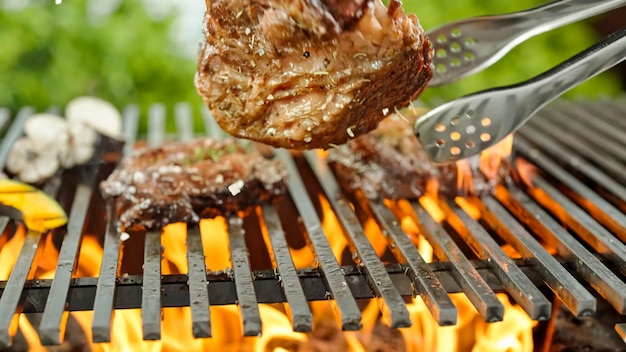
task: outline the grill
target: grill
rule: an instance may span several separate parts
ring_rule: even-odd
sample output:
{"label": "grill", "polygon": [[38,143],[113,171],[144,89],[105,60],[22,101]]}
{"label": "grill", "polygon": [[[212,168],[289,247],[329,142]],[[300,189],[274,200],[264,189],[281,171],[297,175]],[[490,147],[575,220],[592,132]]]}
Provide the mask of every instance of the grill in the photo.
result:
{"label": "grill", "polygon": [[[97,181],[114,167],[106,162],[58,175],[42,188],[70,210],[67,227],[45,234],[29,232],[8,281],[0,281],[0,347],[9,347],[16,332],[15,318],[22,313],[42,313],[37,330],[43,345],[60,345],[67,321],[67,311],[93,310],[92,330],[94,343],[110,341],[113,309],[141,308],[143,336],[147,341],[161,339],[161,308],[191,306],[193,335],[198,338],[211,336],[210,305],[239,305],[245,336],[259,336],[262,324],[258,304],[287,302],[294,331],[311,331],[313,317],[307,301],[332,299],[343,330],[359,330],[362,315],[356,300],[376,298],[391,327],[405,327],[411,324],[405,300],[419,294],[440,326],[456,324],[457,310],[450,298],[451,293],[464,292],[485,321],[500,321],[505,311],[495,292],[506,292],[535,320],[550,319],[552,310],[550,291],[576,316],[594,315],[598,298],[607,301],[626,322],[626,150],[626,99],[593,101],[560,102],[549,107],[516,134],[514,154],[540,170],[530,180],[532,188],[520,183],[497,186],[493,194],[467,200],[482,211],[478,222],[452,200],[438,200],[447,217],[443,223],[436,222],[416,200],[407,203],[421,233],[432,246],[438,261],[427,263],[402,228],[400,221],[387,203],[365,199],[361,194],[342,194],[332,172],[315,153],[292,154],[282,149],[274,152],[289,169],[289,195],[244,217],[232,216],[227,219],[232,269],[216,273],[206,270],[199,226],[187,225],[187,249],[188,274],[161,275],[161,232],[148,230],[143,241],[143,274],[120,274],[124,242],[97,191]],[[320,219],[319,206],[312,189],[324,193],[343,229],[354,264],[341,266],[332,252]],[[76,277],[75,268],[82,237],[94,231],[103,237],[104,254],[99,277]],[[42,244],[51,236],[60,244],[59,258],[53,279],[33,279]],[[166,134],[166,109],[157,103],[148,112],[148,131],[145,141],[154,147],[173,137]],[[298,235],[315,252],[315,267],[295,269],[287,242]],[[35,110],[25,107],[13,118],[0,145],[0,160],[4,165],[10,145],[21,135],[24,122]],[[381,261],[364,233],[365,220],[373,219],[384,235],[394,260]],[[178,140],[188,140],[194,137],[192,108],[189,104],[179,104],[174,112]],[[129,153],[137,140],[140,111],[133,105],[124,110],[125,155]],[[12,236],[17,226],[7,217],[0,217],[0,249]],[[224,136],[205,109],[201,111],[207,135]],[[512,259],[501,247],[505,243],[516,249],[523,259]],[[260,254],[270,258],[270,268],[254,269]],[[244,234],[263,226],[267,229],[265,237]],[[6,127],[10,112],[0,109],[0,122]],[[542,242],[557,248],[557,255],[551,255]],[[102,146],[101,154],[110,153],[116,146]],[[626,325],[618,324],[615,329],[624,334]]]}

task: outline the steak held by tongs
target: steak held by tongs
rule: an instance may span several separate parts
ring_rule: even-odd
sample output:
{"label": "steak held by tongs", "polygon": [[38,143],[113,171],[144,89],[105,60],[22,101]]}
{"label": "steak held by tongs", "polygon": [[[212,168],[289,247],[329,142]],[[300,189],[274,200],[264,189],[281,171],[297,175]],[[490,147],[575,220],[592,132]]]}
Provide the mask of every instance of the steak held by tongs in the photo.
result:
{"label": "steak held by tongs", "polygon": [[398,0],[391,0],[387,7],[379,0],[246,0],[207,0],[207,10],[204,20],[205,39],[202,43],[195,83],[198,91],[221,127],[230,134],[275,146],[298,149],[323,148],[340,144],[374,129],[382,119],[397,109],[404,107],[419,96],[432,76],[432,49],[415,15],[405,14]]}

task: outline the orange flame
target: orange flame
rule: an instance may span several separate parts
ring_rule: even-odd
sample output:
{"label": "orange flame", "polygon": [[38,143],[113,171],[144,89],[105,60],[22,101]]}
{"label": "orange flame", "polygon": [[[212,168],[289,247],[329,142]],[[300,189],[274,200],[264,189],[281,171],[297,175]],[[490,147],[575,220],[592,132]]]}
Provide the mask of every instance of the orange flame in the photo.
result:
{"label": "orange flame", "polygon": [[475,220],[479,220],[481,216],[481,212],[479,208],[474,205],[466,198],[461,197],[457,197],[456,196],[455,201],[459,207],[463,209],[469,216]]}
{"label": "orange flame", "polygon": [[532,188],[533,186],[533,178],[537,170],[536,166],[525,160],[526,159],[518,158],[516,160],[516,169],[521,180],[523,182],[528,186]]}
{"label": "orange flame", "polygon": [[[410,236],[412,241],[417,247],[420,254],[427,263],[433,262],[434,251],[432,247],[425,237],[421,235],[415,220],[408,215],[412,212],[410,203],[406,199],[393,202],[389,201],[385,201],[385,203],[400,221],[402,229]],[[434,199],[431,196],[427,195],[422,197],[427,205]]]}
{"label": "orange flame", "polygon": [[504,138],[503,140],[482,152],[479,156],[472,157],[462,160],[456,162],[457,172],[457,189],[464,195],[476,193],[475,186],[474,175],[476,171],[480,171],[488,181],[492,181],[497,180],[501,169],[508,160],[511,154],[513,145],[513,135],[511,134]]}
{"label": "orange flame", "polygon": [[[143,341],[141,327],[141,311],[137,309],[117,310],[114,315],[111,343],[91,345],[93,351],[196,351],[209,350],[232,351],[290,351],[306,349],[318,338],[315,333],[298,333],[293,331],[287,314],[289,307],[285,304],[260,304],[259,309],[264,325],[261,337],[242,337],[241,317],[237,306],[210,306],[213,338],[194,339],[191,332],[191,312],[189,307],[163,309],[162,336],[161,341]],[[494,350],[513,351],[531,351],[533,347],[532,338],[533,323],[519,307],[510,303],[506,295],[498,295],[505,306],[504,320],[499,323],[484,323],[464,294],[453,294],[452,298],[459,311],[458,325],[448,327],[439,327],[424,303],[418,296],[407,304],[413,325],[400,330],[407,351],[490,351]],[[333,309],[329,301],[310,302],[315,329],[327,329],[338,337],[329,346],[330,350],[368,351],[371,345],[376,327],[382,320],[377,300],[371,300],[363,309],[362,330],[355,332],[341,332]],[[223,217],[201,221],[200,228],[207,271],[219,271],[231,268],[227,223]],[[161,237],[163,248],[162,270],[164,274],[187,274],[186,245],[186,224],[173,224],[164,228]],[[426,261],[433,261],[433,248],[421,233],[407,201],[386,202]],[[335,256],[340,262],[348,243],[342,227],[327,199],[320,195],[323,228]],[[75,275],[81,277],[95,277],[99,273],[103,252],[97,237],[86,235],[82,242]],[[511,137],[480,155],[480,170],[488,177],[495,177],[501,162],[510,153]],[[0,279],[6,280],[24,241],[23,229],[0,248]],[[36,274],[40,279],[53,276],[59,253],[49,237],[41,250],[45,251]],[[439,224],[445,221],[445,214],[438,204],[436,181],[428,183],[428,193],[418,201]],[[387,251],[387,242],[376,222],[372,218],[364,223],[365,234],[380,258]],[[313,252],[307,245],[299,249],[290,249],[296,267],[301,268],[315,265]],[[20,328],[34,350],[43,350],[35,330],[25,317],[19,319]],[[460,188],[473,187],[471,162],[458,162]],[[89,339],[93,312],[71,312],[83,328]],[[467,199],[458,197],[455,201],[475,219],[479,219],[482,213]],[[268,236],[265,226],[260,224],[266,241]]]}
{"label": "orange flame", "polygon": [[[505,307],[505,314],[502,322],[494,323],[485,323],[464,294],[451,294],[453,302],[457,308],[459,313],[457,324],[453,326],[445,327],[438,326],[425,304],[418,296],[408,306],[413,326],[401,329],[409,351],[533,351],[532,328],[536,325],[520,307],[510,303],[506,294],[498,294],[498,297]],[[417,218],[407,201],[401,201],[396,203],[392,209],[398,218],[402,219],[403,229],[412,237],[423,237],[419,232],[419,228],[415,222]],[[418,200],[431,217],[440,222],[445,221],[445,215],[435,198],[430,195],[425,195]],[[465,198],[456,198],[457,203],[475,213],[474,218],[480,217],[480,211]]]}
{"label": "orange flame", "polygon": [[510,134],[501,141],[484,151],[480,155],[480,171],[489,179],[495,179],[504,161],[511,155],[513,147],[513,134]]}
{"label": "orange flame", "polygon": [[439,207],[437,199],[430,195],[425,195],[419,198],[419,202],[426,211],[433,219],[439,223],[443,222],[446,216],[444,210]]}
{"label": "orange flame", "polygon": [[[0,280],[7,280],[14,266],[25,240],[26,232],[24,226],[19,226],[11,239],[6,242],[2,248],[0,248]],[[4,236],[8,236],[8,232],[1,235]]]}

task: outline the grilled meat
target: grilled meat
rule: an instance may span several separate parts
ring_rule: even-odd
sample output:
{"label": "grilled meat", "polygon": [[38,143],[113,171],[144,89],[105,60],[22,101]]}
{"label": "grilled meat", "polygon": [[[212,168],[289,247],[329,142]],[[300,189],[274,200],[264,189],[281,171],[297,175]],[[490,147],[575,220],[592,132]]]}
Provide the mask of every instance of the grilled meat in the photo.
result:
{"label": "grilled meat", "polygon": [[203,218],[243,210],[285,192],[286,169],[280,161],[266,159],[259,153],[239,146],[232,140],[203,139],[185,143],[171,143],[155,149],[142,149],[123,161],[121,167],[115,171],[101,185],[104,197],[114,199],[116,213],[121,224],[127,228],[142,226],[146,228],[158,228],[171,223],[180,222],[193,223]]}
{"label": "grilled meat", "polygon": [[[460,164],[453,163],[439,164],[433,162],[422,148],[412,131],[412,121],[408,121],[395,114],[381,122],[378,128],[370,133],[359,137],[341,146],[329,150],[327,161],[336,174],[342,187],[352,191],[360,190],[370,199],[384,198],[391,199],[416,199],[428,191],[435,192],[448,197],[471,194],[480,194],[492,190],[494,184],[508,177],[511,164],[506,161],[501,165],[495,178],[490,180],[480,173],[477,165],[466,164],[471,170],[472,177],[471,184],[464,188],[458,178],[458,168]],[[430,183],[433,189],[427,189]]]}
{"label": "grilled meat", "polygon": [[406,15],[398,0],[390,0],[387,7],[379,0],[240,0],[207,0],[207,10],[204,20],[205,41],[201,45],[195,84],[219,125],[230,134],[279,147],[300,149],[323,148],[344,143],[354,137],[372,131],[383,118],[396,109],[407,105],[419,96],[432,76],[432,49],[415,15]]}

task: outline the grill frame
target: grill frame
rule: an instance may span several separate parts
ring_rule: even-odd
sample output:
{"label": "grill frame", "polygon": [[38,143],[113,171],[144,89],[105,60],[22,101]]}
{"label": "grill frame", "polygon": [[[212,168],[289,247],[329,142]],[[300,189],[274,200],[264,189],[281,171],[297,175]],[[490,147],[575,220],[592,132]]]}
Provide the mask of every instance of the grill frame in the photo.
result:
{"label": "grill frame", "polygon": [[[420,294],[440,326],[455,324],[457,311],[447,294],[464,291],[486,321],[501,321],[504,310],[494,292],[509,292],[534,320],[549,319],[552,304],[544,295],[548,287],[576,316],[588,316],[594,313],[596,299],[583,284],[590,284],[622,315],[626,315],[626,284],[618,279],[626,273],[626,254],[622,247],[626,232],[626,215],[556,161],[557,154],[572,171],[590,179],[626,205],[626,178],[619,163],[590,148],[577,149],[587,156],[599,158],[595,166],[561,144],[582,142],[574,138],[585,134],[583,119],[599,113],[592,103],[553,104],[516,135],[515,150],[520,156],[538,166],[545,174],[533,178],[533,185],[545,193],[528,193],[519,185],[499,186],[494,195],[486,195],[473,201],[487,211],[487,223],[502,225],[500,235],[531,260],[511,260],[483,227],[452,202],[441,200],[452,227],[468,242],[474,243],[479,260],[469,260],[443,227],[432,219],[417,201],[411,202],[421,232],[447,262],[425,263],[389,209],[380,202],[367,200],[357,194],[350,198],[341,192],[333,174],[310,152],[304,152],[304,160],[318,180],[339,220],[357,261],[364,265],[340,267],[330,248],[314,205],[308,195],[297,166],[289,151],[274,151],[289,169],[289,193],[301,217],[309,242],[317,256],[319,268],[295,270],[286,246],[285,233],[274,207],[265,204],[261,215],[269,228],[269,254],[276,266],[274,271],[251,271],[240,217],[229,217],[228,232],[234,266],[230,272],[204,274],[204,255],[197,226],[187,225],[189,275],[161,275],[161,248],[159,231],[149,231],[145,236],[144,275],[119,276],[122,246],[114,219],[108,219],[104,235],[104,255],[99,278],[72,278],[80,242],[100,165],[91,165],[81,175],[72,203],[67,229],[55,230],[54,236],[63,237],[55,280],[33,280],[29,264],[37,261],[37,246],[42,245],[47,235],[28,237],[9,280],[0,283],[0,317],[37,312],[43,313],[39,329],[42,345],[61,344],[66,310],[94,310],[92,330],[94,342],[110,342],[112,309],[141,308],[144,340],[157,340],[161,338],[160,310],[165,307],[191,306],[193,335],[198,338],[211,336],[211,319],[208,306],[240,303],[245,336],[258,336],[262,325],[258,303],[290,302],[294,331],[311,331],[313,316],[305,301],[334,299],[343,330],[360,330],[361,314],[356,299],[379,298],[392,328],[411,325],[404,299]],[[358,212],[369,213],[385,231],[392,252],[406,264],[381,264],[363,231]],[[148,145],[157,147],[167,139],[165,132],[166,111],[162,104],[154,104],[148,112]],[[19,111],[0,144],[0,164],[4,164],[11,144],[21,135],[24,122],[35,110],[27,107]],[[182,102],[174,108],[179,141],[194,138],[191,106]],[[124,109],[125,155],[131,152],[136,140],[140,111],[135,105]],[[556,200],[570,218],[549,215],[536,201],[546,195]],[[526,228],[534,229],[533,233],[544,240],[558,241],[567,257],[551,257]],[[559,224],[557,220],[573,225],[577,234],[602,244],[594,246],[604,254],[592,253]],[[592,203],[583,210],[567,191],[552,186],[551,178],[575,190]],[[11,319],[0,319],[0,348],[11,346]],[[205,132],[214,138],[224,136],[206,109],[202,109]],[[602,101],[601,116],[617,124],[610,113],[620,111],[623,101]],[[564,124],[564,116],[577,116],[577,122],[567,126],[568,136],[552,134],[557,123]],[[58,179],[43,187],[46,193],[54,197],[62,186]],[[613,138],[604,151],[617,150],[613,131],[608,137]],[[594,131],[586,141],[592,145],[601,141]],[[0,109],[0,121],[8,122],[8,112]],[[0,216],[0,226],[4,229],[11,221]],[[610,248],[615,233],[622,243]],[[608,122],[603,121],[598,129],[604,133]],[[623,162],[626,156],[618,153]]]}

